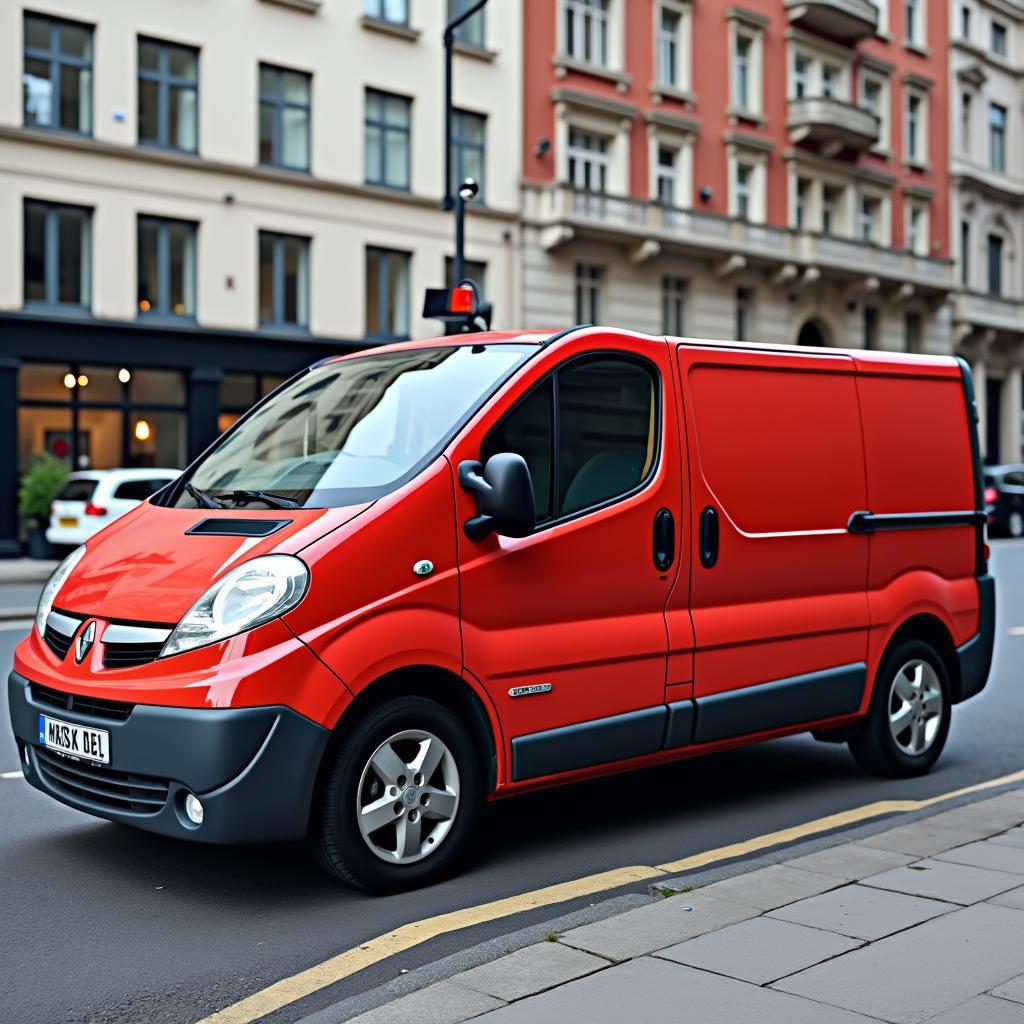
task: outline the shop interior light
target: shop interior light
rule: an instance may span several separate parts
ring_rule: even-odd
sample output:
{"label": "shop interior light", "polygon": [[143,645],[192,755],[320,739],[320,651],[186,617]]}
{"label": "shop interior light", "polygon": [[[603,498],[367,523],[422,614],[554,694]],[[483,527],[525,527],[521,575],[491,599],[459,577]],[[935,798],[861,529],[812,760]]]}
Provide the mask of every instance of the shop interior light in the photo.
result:
{"label": "shop interior light", "polygon": [[77,382],[80,387],[85,387],[89,384],[89,380],[88,376],[84,374],[80,374],[77,379]]}
{"label": "shop interior light", "polygon": [[150,425],[146,419],[141,419],[136,422],[134,429],[134,435],[138,441],[146,441],[150,439],[152,433]]}
{"label": "shop interior light", "polygon": [[131,379],[131,372],[126,368],[121,368],[118,372],[118,379],[120,383],[125,384],[129,383]]}
{"label": "shop interior light", "polygon": [[147,312],[151,310],[151,303],[146,299],[141,299],[139,302],[139,308],[141,312]]}
{"label": "shop interior light", "polygon": [[76,382],[76,378],[74,374],[69,372],[64,376],[63,380],[64,386],[68,389],[74,389]]}

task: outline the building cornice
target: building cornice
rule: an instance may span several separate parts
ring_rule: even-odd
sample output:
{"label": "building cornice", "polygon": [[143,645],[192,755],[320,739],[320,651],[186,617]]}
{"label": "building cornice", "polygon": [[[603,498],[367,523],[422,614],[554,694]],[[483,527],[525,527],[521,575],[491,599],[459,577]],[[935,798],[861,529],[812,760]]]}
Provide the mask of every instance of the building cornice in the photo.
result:
{"label": "building cornice", "polygon": [[729,145],[770,153],[774,150],[775,144],[772,140],[742,132],[726,131],[722,137],[724,142]]}
{"label": "building cornice", "polygon": [[918,88],[925,91],[929,91],[935,86],[935,81],[932,79],[914,72],[905,72],[901,77],[901,81],[904,86],[910,86]]}
{"label": "building cornice", "polygon": [[789,27],[783,33],[783,37],[789,42],[795,43],[817,52],[829,54],[842,63],[849,64],[854,55],[850,47],[837,43],[796,27]]}
{"label": "building cornice", "polygon": [[983,172],[967,167],[954,169],[950,176],[951,187],[971,191],[991,200],[1010,206],[1024,206],[1024,187],[998,182]]}
{"label": "building cornice", "polygon": [[991,68],[1015,78],[1024,76],[1024,66],[1017,66],[981,47],[971,42],[960,39],[953,39],[950,46],[954,51],[965,54],[986,65]]}
{"label": "building cornice", "polygon": [[562,87],[556,87],[551,90],[550,95],[552,102],[565,104],[580,109],[609,116],[632,119],[638,114],[638,108],[630,103],[595,95],[585,91]]}
{"label": "building cornice", "polygon": [[915,184],[905,184],[902,189],[903,194],[907,197],[914,198],[930,202],[934,199],[935,195],[934,189]]}
{"label": "building cornice", "polygon": [[893,189],[899,184],[898,176],[873,168],[830,159],[797,147],[790,147],[782,152],[783,160],[788,163],[794,163],[822,173],[864,182],[885,189]]}
{"label": "building cornice", "polygon": [[697,119],[688,117],[659,110],[648,110],[643,115],[646,123],[652,126],[689,134],[695,134],[699,132],[702,123]]}
{"label": "building cornice", "polygon": [[862,53],[858,55],[858,67],[875,72],[882,75],[889,76],[895,71],[895,65],[890,62],[866,53]]}
{"label": "building cornice", "polygon": [[727,8],[725,14],[728,20],[740,22],[751,28],[758,30],[764,30],[770,25],[770,19],[766,16],[743,7],[734,5]]}

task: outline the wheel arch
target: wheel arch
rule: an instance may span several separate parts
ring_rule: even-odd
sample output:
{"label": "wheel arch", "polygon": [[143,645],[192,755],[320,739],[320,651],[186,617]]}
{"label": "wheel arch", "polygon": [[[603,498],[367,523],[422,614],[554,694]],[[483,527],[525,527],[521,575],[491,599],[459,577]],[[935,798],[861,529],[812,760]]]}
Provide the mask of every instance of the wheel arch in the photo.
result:
{"label": "wheel arch", "polygon": [[905,620],[896,628],[888,639],[878,661],[873,685],[877,684],[877,675],[891,652],[901,643],[911,639],[924,641],[934,648],[941,657],[949,679],[951,704],[958,702],[962,687],[960,665],[952,635],[946,624],[937,616],[927,613],[918,613]]}

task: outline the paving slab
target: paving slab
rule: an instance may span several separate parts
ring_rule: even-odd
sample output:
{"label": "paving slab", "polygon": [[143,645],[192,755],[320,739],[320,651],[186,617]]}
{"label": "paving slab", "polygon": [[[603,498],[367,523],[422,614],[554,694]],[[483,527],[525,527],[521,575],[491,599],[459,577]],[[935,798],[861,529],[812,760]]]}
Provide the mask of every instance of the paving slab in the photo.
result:
{"label": "paving slab", "polygon": [[708,1024],[745,1024],[749,1022],[784,1022],[788,1024],[878,1024],[865,1017],[815,1002],[655,958],[644,957],[594,974],[488,1014],[480,1019],[487,1024],[630,1024],[664,1024],[683,1020]]}
{"label": "paving slab", "polygon": [[1013,874],[1024,875],[1024,844],[1020,847],[995,843],[990,840],[984,840],[953,849],[944,853],[936,855],[935,859],[973,866]]}
{"label": "paving slab", "polygon": [[758,985],[764,985],[861,946],[862,941],[783,921],[760,917],[736,924],[658,951],[656,956]]}
{"label": "paving slab", "polygon": [[898,1024],[918,1024],[1008,981],[1024,968],[1024,944],[1019,940],[1024,930],[1024,913],[983,903],[947,914],[776,982],[776,988]]}
{"label": "paving slab", "polygon": [[542,942],[521,949],[499,959],[458,974],[455,978],[457,984],[508,1002],[538,993],[607,967],[609,961],[556,942]]}
{"label": "paving slab", "polygon": [[1019,825],[1024,821],[1024,807],[1016,795],[1010,794],[1009,799],[997,798],[966,804],[935,815],[926,820],[937,828],[958,830],[982,829],[989,833],[1000,832]]}
{"label": "paving slab", "polygon": [[[1024,1004],[1024,974],[1021,974],[1007,982],[993,989],[991,994],[1001,999],[1015,1001],[1013,1002]],[[1018,1011],[1024,1021],[1024,1011]]]}
{"label": "paving slab", "polygon": [[977,903],[1017,887],[1021,876],[935,859],[926,859],[864,879],[860,884],[963,905]]}
{"label": "paving slab", "polygon": [[927,1024],[1021,1024],[1024,1019],[1020,1007],[1011,1002],[987,995],[979,995],[954,1008],[929,1019]]}
{"label": "paving slab", "polygon": [[850,885],[806,899],[771,912],[768,917],[791,922],[863,940],[874,941],[957,909],[954,904],[861,885]]}
{"label": "paving slab", "polygon": [[620,961],[646,954],[658,949],[759,915],[759,909],[706,895],[709,888],[669,897],[609,919],[570,930],[561,936],[562,943],[611,960]]}
{"label": "paving slab", "polygon": [[919,857],[928,857],[955,847],[985,838],[993,831],[981,828],[964,828],[958,829],[940,828],[931,824],[932,818],[927,820],[896,827],[885,832],[859,840],[864,846],[892,851]]}
{"label": "paving slab", "polygon": [[1001,845],[1006,845],[1020,848],[1024,848],[1024,827],[1017,827],[1003,833],[992,836],[989,841]]}
{"label": "paving slab", "polygon": [[726,879],[697,890],[712,897],[728,900],[765,911],[838,887],[842,882],[836,877],[778,864],[770,866]]}
{"label": "paving slab", "polygon": [[1013,909],[1024,910],[1024,886],[994,896],[987,902]]}
{"label": "paving slab", "polygon": [[350,1019],[350,1024],[409,1024],[412,1020],[418,1024],[457,1024],[504,1005],[502,1001],[486,994],[462,987],[451,980],[445,980],[424,988]]}
{"label": "paving slab", "polygon": [[846,881],[852,881],[912,862],[916,858],[911,855],[867,846],[857,843],[845,843],[822,850],[787,861],[787,866],[830,876]]}

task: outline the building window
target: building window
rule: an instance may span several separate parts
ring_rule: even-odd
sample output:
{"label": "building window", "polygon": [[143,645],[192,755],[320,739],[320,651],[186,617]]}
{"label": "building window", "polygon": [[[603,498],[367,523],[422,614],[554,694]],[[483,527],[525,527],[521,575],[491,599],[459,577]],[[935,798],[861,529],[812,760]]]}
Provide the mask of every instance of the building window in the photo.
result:
{"label": "building window", "polygon": [[[485,301],[486,293],[487,263],[480,261],[464,260],[464,277],[472,280],[476,286],[481,301]],[[447,287],[454,287],[457,283],[453,277],[454,263],[453,257],[445,257],[445,279]]]}
{"label": "building window", "polygon": [[1008,37],[1006,25],[993,20],[991,24],[991,49],[993,54],[1005,58],[1007,55],[1007,41]]}
{"label": "building window", "polygon": [[29,14],[24,17],[23,111],[24,125],[31,127],[51,128],[87,135],[92,132],[92,28],[79,23]]}
{"label": "building window", "polygon": [[411,329],[410,306],[411,297],[410,278],[411,254],[404,252],[368,246],[366,253],[366,338],[378,341],[391,341],[408,339]]}
{"label": "building window", "polygon": [[878,348],[878,310],[876,306],[865,305],[863,311],[863,347],[868,350],[872,350]]}
{"label": "building window", "polygon": [[925,44],[924,25],[924,8],[925,0],[905,0],[905,42],[910,45],[921,49]]}
{"label": "building window", "polygon": [[138,287],[137,302],[140,315],[171,317],[193,317],[195,313],[196,268],[195,263],[196,225],[190,222],[141,215],[138,219]]}
{"label": "building window", "polygon": [[661,330],[662,334],[677,337],[685,336],[685,310],[687,283],[684,278],[673,276],[662,276],[662,321]]}
{"label": "building window", "polygon": [[475,113],[458,110],[454,112],[451,159],[453,179],[451,186],[454,195],[465,178],[473,178],[479,186],[479,191],[475,201],[482,203],[485,201],[486,139],[486,117]]}
{"label": "building window", "polygon": [[881,203],[878,198],[862,195],[859,213],[859,232],[861,240],[866,243],[877,244],[879,240],[881,212]]}
{"label": "building window", "polygon": [[920,256],[928,256],[929,248],[929,233],[928,210],[926,205],[918,202],[908,201],[906,205],[906,234],[905,245],[906,249]]}
{"label": "building window", "polygon": [[609,166],[609,138],[575,128],[570,128],[567,152],[569,181],[575,188],[592,192],[605,193],[607,189]]}
{"label": "building window", "polygon": [[657,198],[659,203],[668,207],[676,205],[678,151],[666,146],[658,146],[657,176]]}
{"label": "building window", "polygon": [[[455,39],[468,45],[481,49],[485,48],[486,33],[485,28],[485,7],[457,27],[454,34]],[[476,0],[448,0],[447,8],[449,22],[471,6]]]}
{"label": "building window", "polygon": [[575,318],[577,324],[598,324],[601,319],[600,301],[603,276],[603,269],[599,266],[591,264],[577,264],[575,270]]}
{"label": "building window", "polygon": [[141,142],[195,153],[197,147],[198,99],[198,51],[190,47],[141,38],[138,42],[138,138]]}
{"label": "building window", "polygon": [[905,120],[905,156],[907,160],[919,164],[923,164],[927,160],[925,141],[925,98],[916,92],[907,92],[906,97]]}
{"label": "building window", "polygon": [[567,54],[574,59],[604,67],[608,65],[609,43],[609,0],[563,0],[565,44]]}
{"label": "building window", "polygon": [[860,106],[876,116],[879,121],[879,134],[878,149],[887,150],[889,143],[888,80],[862,72],[860,76]]}
{"label": "building window", "polygon": [[750,288],[737,288],[736,293],[735,324],[735,341],[748,341],[750,311],[752,295]]}
{"label": "building window", "polygon": [[807,178],[797,178],[795,189],[795,226],[797,230],[805,230],[808,225],[808,214],[809,196],[811,184]]}
{"label": "building window", "polygon": [[398,25],[407,25],[409,20],[409,5],[408,0],[364,0],[364,12],[368,17]]}
{"label": "building window", "polygon": [[310,170],[311,79],[311,75],[261,63],[259,71],[259,160],[262,164],[303,171]]}
{"label": "building window", "polygon": [[809,84],[810,62],[803,54],[795,54],[793,62],[793,73],[791,87],[792,96],[799,99],[809,94]]}
{"label": "building window", "polygon": [[964,92],[961,98],[961,148],[963,153],[970,154],[971,140],[972,104],[972,97],[970,93]]}
{"label": "building window", "polygon": [[999,235],[989,233],[987,241],[987,280],[989,294],[995,296],[1001,295],[1003,288],[1002,279],[1003,257],[1003,238]]}
{"label": "building window", "polygon": [[889,28],[889,13],[888,0],[873,0],[878,12],[876,34],[888,38]]}
{"label": "building window", "polygon": [[922,345],[922,319],[920,313],[913,311],[907,311],[904,317],[904,340],[905,348],[908,353],[916,353],[921,351]]}
{"label": "building window", "polygon": [[366,183],[409,191],[411,184],[411,101],[407,98],[367,88],[365,97],[364,152],[364,171]]}
{"label": "building window", "polygon": [[965,5],[960,6],[960,38],[965,41],[969,41],[971,36],[971,9]]}
{"label": "building window", "polygon": [[658,82],[674,87],[680,87],[680,60],[682,15],[679,11],[663,6],[659,10],[659,15],[657,42],[658,66]]}
{"label": "building window", "polygon": [[752,111],[751,96],[752,59],[753,43],[751,38],[738,32],[735,37],[733,60],[733,104],[739,111]]}
{"label": "building window", "polygon": [[961,221],[960,230],[960,274],[961,284],[964,288],[968,288],[970,284],[970,249],[971,231],[970,222],[966,219]]}
{"label": "building window", "polygon": [[828,98],[835,98],[838,91],[838,83],[841,76],[841,71],[833,65],[822,64],[822,95]]}
{"label": "building window", "polygon": [[992,170],[1002,173],[1006,168],[1006,135],[1007,113],[1006,108],[998,104],[990,103],[990,166]]}
{"label": "building window", "polygon": [[309,324],[309,242],[307,238],[261,231],[259,235],[259,319],[261,326],[307,329]]}
{"label": "building window", "polygon": [[824,235],[831,235],[837,233],[836,229],[839,225],[838,211],[841,198],[841,190],[832,186],[825,186],[822,191],[821,230]]}
{"label": "building window", "polygon": [[45,305],[86,309],[90,306],[91,272],[90,211],[80,207],[26,200],[24,206],[24,301],[26,305]]}
{"label": "building window", "polygon": [[749,220],[751,215],[752,187],[754,169],[752,165],[741,162],[737,162],[735,166],[734,181],[734,215],[745,220]]}

